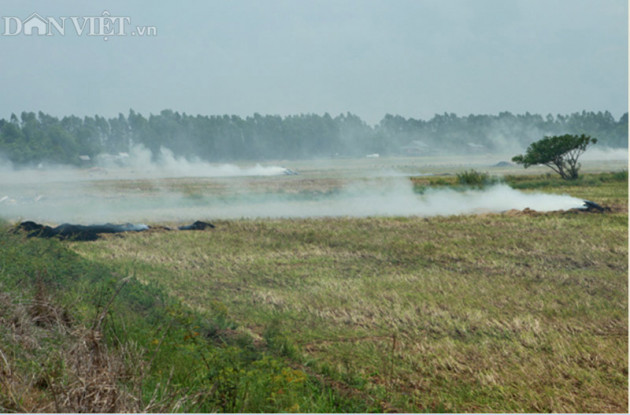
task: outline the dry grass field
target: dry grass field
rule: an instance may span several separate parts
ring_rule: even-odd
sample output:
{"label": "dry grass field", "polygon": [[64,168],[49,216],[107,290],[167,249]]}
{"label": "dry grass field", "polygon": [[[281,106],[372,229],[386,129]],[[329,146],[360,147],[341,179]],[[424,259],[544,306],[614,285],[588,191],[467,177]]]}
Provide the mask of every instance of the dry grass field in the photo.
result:
{"label": "dry grass field", "polygon": [[[287,355],[294,367],[322,379],[345,393],[364,399],[386,411],[537,412],[626,412],[628,405],[628,252],[627,180],[585,181],[567,186],[541,176],[530,176],[526,179],[513,178],[513,184],[550,193],[564,193],[614,207],[605,214],[569,212],[518,212],[426,218],[417,217],[244,220],[215,220],[216,229],[194,232],[157,230],[138,234],[112,235],[91,243],[69,242],[69,247],[84,258],[162,286],[171,295],[202,314],[227,313],[244,331],[260,342],[271,329],[283,335]],[[416,185],[430,184],[431,178],[417,178]]]}

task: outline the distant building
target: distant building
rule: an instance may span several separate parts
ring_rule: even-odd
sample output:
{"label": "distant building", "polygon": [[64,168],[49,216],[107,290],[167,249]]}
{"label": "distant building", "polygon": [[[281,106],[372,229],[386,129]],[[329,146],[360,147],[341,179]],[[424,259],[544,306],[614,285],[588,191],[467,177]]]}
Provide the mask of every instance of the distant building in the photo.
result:
{"label": "distant building", "polygon": [[80,155],[78,156],[80,165],[84,167],[91,167],[92,165],[91,157],[88,155]]}

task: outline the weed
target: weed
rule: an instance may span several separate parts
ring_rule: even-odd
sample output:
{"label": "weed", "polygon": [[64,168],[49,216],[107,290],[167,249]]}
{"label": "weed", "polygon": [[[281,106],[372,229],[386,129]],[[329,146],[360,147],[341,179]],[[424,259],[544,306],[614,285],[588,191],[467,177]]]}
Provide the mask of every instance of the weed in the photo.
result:
{"label": "weed", "polygon": [[491,184],[496,181],[490,177],[488,173],[479,172],[473,169],[465,171],[456,174],[457,182],[461,185],[479,188],[481,188],[489,184]]}

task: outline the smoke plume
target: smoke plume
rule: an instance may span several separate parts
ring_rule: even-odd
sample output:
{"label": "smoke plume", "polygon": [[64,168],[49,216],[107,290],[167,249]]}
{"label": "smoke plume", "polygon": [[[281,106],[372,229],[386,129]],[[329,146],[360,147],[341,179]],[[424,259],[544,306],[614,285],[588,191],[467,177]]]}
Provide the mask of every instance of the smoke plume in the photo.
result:
{"label": "smoke plume", "polygon": [[450,189],[430,189],[421,194],[415,192],[410,181],[404,177],[386,177],[347,181],[326,191],[299,190],[286,193],[282,187],[301,177],[264,178],[265,181],[278,181],[274,191],[256,188],[260,181],[255,178],[224,178],[217,181],[204,181],[192,191],[186,189],[187,180],[180,186],[165,187],[162,180],[151,181],[93,180],[86,178],[82,181],[32,182],[26,185],[9,185],[4,181],[0,183],[0,217],[12,220],[32,220],[55,224],[66,222],[87,224],[109,222],[141,222],[150,223],[241,218],[276,218],[398,216],[424,216],[471,214],[529,208],[538,211],[563,210],[582,206],[582,200],[570,196],[536,193],[524,193],[513,189],[506,185],[498,185],[482,190],[457,191]]}
{"label": "smoke plume", "polygon": [[270,176],[286,174],[287,169],[279,166],[262,166],[258,164],[248,167],[242,167],[232,164],[214,164],[195,158],[190,160],[184,157],[177,157],[169,148],[161,147],[155,159],[151,151],[141,144],[135,144],[128,153],[121,153],[115,156],[104,154],[97,157],[97,167],[117,170],[122,167],[129,169],[134,178],[166,178],[189,177],[226,177],[249,176]]}

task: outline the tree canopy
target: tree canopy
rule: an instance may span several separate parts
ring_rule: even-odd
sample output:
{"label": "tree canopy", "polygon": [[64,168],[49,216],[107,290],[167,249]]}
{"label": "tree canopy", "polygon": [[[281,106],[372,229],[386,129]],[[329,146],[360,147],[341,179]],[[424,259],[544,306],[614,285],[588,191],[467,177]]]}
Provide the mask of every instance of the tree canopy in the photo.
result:
{"label": "tree canopy", "polygon": [[559,136],[547,136],[540,140],[529,145],[525,154],[513,157],[512,161],[516,163],[521,164],[526,168],[533,165],[545,165],[549,167],[565,179],[577,179],[580,166],[578,159],[590,145],[597,143],[597,139],[583,134],[579,135],[573,135],[567,134]]}
{"label": "tree canopy", "polygon": [[9,119],[0,119],[0,159],[7,159],[15,165],[31,165],[41,163],[72,164],[85,164],[86,155],[92,158],[101,153],[117,154],[130,151],[132,144],[142,144],[157,157],[162,146],[168,148],[178,157],[197,158],[213,162],[224,162],[238,160],[276,160],[363,156],[374,153],[385,155],[421,155],[513,152],[515,148],[525,148],[532,142],[532,138],[547,135],[586,134],[598,137],[602,145],[613,148],[628,147],[628,119],[626,113],[617,120],[608,112],[585,112],[563,115],[513,114],[505,111],[495,115],[476,115],[460,116],[450,113],[439,114],[427,120],[387,114],[377,125],[369,125],[357,115],[347,113],[334,116],[329,114],[267,115],[255,114],[245,117],[233,115],[194,115],[168,110],[146,116],[130,109],[127,116],[122,114],[108,119],[100,115],[81,117],[71,115],[59,118],[44,113],[23,112],[19,115],[12,114]]}

